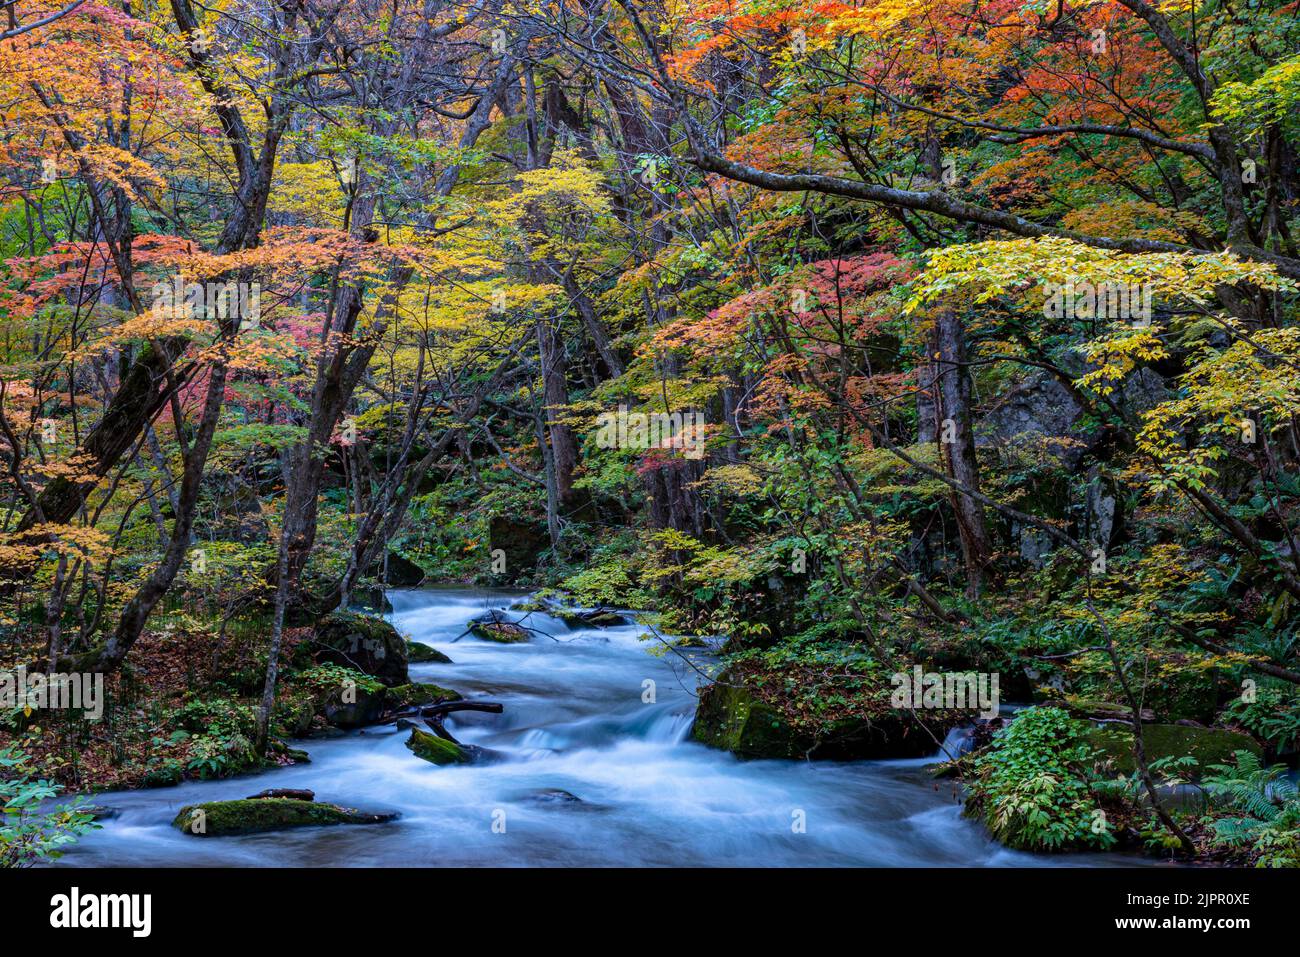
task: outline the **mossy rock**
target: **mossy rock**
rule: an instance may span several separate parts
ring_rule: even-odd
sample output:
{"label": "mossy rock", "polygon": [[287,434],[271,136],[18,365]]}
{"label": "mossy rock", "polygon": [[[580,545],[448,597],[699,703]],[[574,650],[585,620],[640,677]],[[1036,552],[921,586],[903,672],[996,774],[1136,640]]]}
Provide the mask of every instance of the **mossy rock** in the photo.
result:
{"label": "mossy rock", "polygon": [[557,610],[557,606],[543,598],[534,598],[518,602],[509,606],[511,611],[531,613],[541,613],[552,614]]}
{"label": "mossy rock", "polygon": [[385,590],[381,585],[368,588],[363,588],[354,593],[353,600],[353,605],[362,612],[376,615],[392,614],[394,608]]}
{"label": "mossy rock", "polygon": [[345,729],[353,729],[376,723],[389,708],[390,692],[397,689],[380,688],[374,692],[358,684],[353,690],[354,701],[345,701],[343,689],[335,690],[325,697],[319,707],[319,713],[330,727]]}
{"label": "mossy rock", "polygon": [[381,618],[349,612],[335,612],[320,619],[315,625],[314,658],[319,663],[332,663],[356,669],[391,687],[409,683],[406,642],[389,622]]}
{"label": "mossy rock", "polygon": [[557,612],[553,613],[571,629],[621,627],[631,623],[625,616],[609,611],[579,612]]}
{"label": "mossy rock", "polygon": [[431,683],[411,683],[389,689],[384,692],[386,706],[390,710],[397,710],[414,706],[461,700],[462,696],[459,692]]}
{"label": "mossy rock", "polygon": [[213,837],[264,832],[298,827],[385,823],[398,817],[397,812],[364,812],[327,803],[283,798],[269,798],[209,802],[183,807],[172,822],[172,826],[189,835],[199,837]]}
{"label": "mossy rock", "polygon": [[332,692],[320,705],[319,712],[328,726],[348,730],[377,723],[386,713],[414,706],[462,699],[460,693],[432,683],[420,683],[416,682],[372,691],[358,685],[353,690],[355,701],[344,702],[342,689]]}
{"label": "mossy rock", "polygon": [[[701,691],[692,736],[696,741],[749,758],[766,758],[846,760],[877,759],[928,756],[937,750],[934,739],[905,713],[889,712],[875,720],[855,719],[832,721],[806,728],[793,726],[773,708],[754,697],[746,687],[729,684],[725,675]],[[940,738],[958,719],[935,715],[929,726]]]}
{"label": "mossy rock", "polygon": [[[1047,700],[1043,702],[1043,707],[1055,707],[1069,712],[1072,716],[1088,720],[1116,719],[1127,721],[1132,721],[1132,709],[1126,705],[1093,698],[1087,698],[1068,694],[1064,700]],[[1143,708],[1141,712],[1142,721],[1154,724],[1156,714],[1148,708]]]}
{"label": "mossy rock", "polygon": [[472,756],[457,744],[414,727],[405,745],[417,756],[439,766],[471,763]]}
{"label": "mossy rock", "polygon": [[419,642],[407,641],[406,646],[408,663],[437,663],[452,664],[452,660],[447,655],[428,645]]}
{"label": "mossy rock", "polygon": [[592,625],[603,628],[608,627],[622,627],[630,624],[629,620],[624,616],[613,612],[603,611],[586,617],[586,620]]}
{"label": "mossy rock", "polygon": [[[1143,737],[1144,749],[1148,763],[1167,757],[1191,756],[1197,760],[1201,773],[1211,764],[1232,764],[1234,753],[1240,749],[1261,755],[1260,745],[1248,735],[1228,730],[1164,724],[1145,724]],[[1113,726],[1091,727],[1085,734],[1089,745],[1103,752],[1102,758],[1115,772],[1127,775],[1136,770],[1132,753],[1133,737],[1132,728]]]}
{"label": "mossy rock", "polygon": [[469,632],[478,638],[499,643],[518,643],[527,642],[531,636],[528,630],[516,624],[502,621],[483,621],[470,623]]}

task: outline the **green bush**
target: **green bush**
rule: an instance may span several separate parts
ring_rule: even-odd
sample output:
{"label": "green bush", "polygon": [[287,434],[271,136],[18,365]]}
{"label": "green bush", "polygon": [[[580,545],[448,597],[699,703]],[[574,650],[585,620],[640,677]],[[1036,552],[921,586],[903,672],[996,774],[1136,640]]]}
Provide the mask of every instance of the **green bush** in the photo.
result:
{"label": "green bush", "polygon": [[1290,688],[1260,687],[1251,702],[1236,698],[1225,710],[1225,716],[1271,746],[1278,753],[1288,753],[1300,747],[1300,695]]}
{"label": "green bush", "polygon": [[59,787],[48,780],[33,778],[27,765],[27,755],[12,748],[0,749],[0,817],[0,868],[17,868],[60,857],[61,848],[73,842],[81,835],[98,826],[78,799],[71,804],[48,809],[41,809],[42,802],[59,794]]}
{"label": "green bush", "polygon": [[968,782],[971,796],[967,812],[978,815],[1000,841],[1012,847],[1029,850],[1057,850],[1083,848],[1108,848],[1116,841],[1084,775],[1091,750],[1084,741],[1082,724],[1058,708],[1031,708],[1021,712],[1011,725],[996,736],[988,751],[974,762],[974,777]]}
{"label": "green bush", "polygon": [[185,771],[204,779],[221,777],[244,770],[259,763],[253,743],[257,716],[252,706],[224,698],[191,701],[173,711],[170,721],[174,728],[192,735]]}

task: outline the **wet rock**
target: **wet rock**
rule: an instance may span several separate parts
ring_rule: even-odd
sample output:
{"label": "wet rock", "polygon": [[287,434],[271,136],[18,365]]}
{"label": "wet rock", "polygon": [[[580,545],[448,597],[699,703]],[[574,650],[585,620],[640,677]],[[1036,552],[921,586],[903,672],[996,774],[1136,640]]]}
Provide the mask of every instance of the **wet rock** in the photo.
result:
{"label": "wet rock", "polygon": [[321,705],[320,712],[326,723],[334,729],[353,729],[376,723],[388,708],[385,689],[373,690],[358,685],[353,688],[334,692]]}
{"label": "wet rock", "polygon": [[557,610],[551,613],[572,629],[619,627],[631,624],[628,618],[617,613],[602,609],[592,611],[572,610]]}
{"label": "wet rock", "polygon": [[547,788],[534,791],[524,796],[523,800],[533,803],[548,805],[558,805],[581,804],[585,803],[582,799],[565,790],[556,788]]}
{"label": "wet rock", "polygon": [[331,663],[353,668],[373,677],[389,687],[409,682],[406,642],[390,623],[381,618],[348,612],[335,612],[320,619],[315,626],[314,655],[316,662]]}
{"label": "wet rock", "polygon": [[452,664],[452,660],[447,655],[428,645],[420,642],[406,641],[408,663],[439,663]]}
{"label": "wet rock", "polygon": [[333,728],[349,730],[360,728],[380,722],[386,714],[419,705],[424,705],[461,699],[459,692],[431,683],[415,682],[388,688],[368,688],[359,684],[354,687],[333,692],[320,707],[320,712],[326,723]]}
{"label": "wet rock", "polygon": [[349,824],[376,824],[396,820],[398,812],[365,812],[333,804],[282,798],[265,798],[210,802],[182,807],[171,825],[189,836],[210,837],[255,833],[301,827]]}
{"label": "wet rock", "polygon": [[472,621],[469,626],[469,632],[479,638],[500,643],[521,643],[529,640],[530,632],[525,628],[508,620],[497,612],[493,611]]}
{"label": "wet rock", "polygon": [[428,732],[413,728],[405,746],[422,759],[441,766],[472,763],[472,755],[462,746]]}
{"label": "wet rock", "polygon": [[387,690],[384,695],[388,710],[397,711],[411,707],[461,700],[462,696],[459,692],[431,683],[414,682]]}
{"label": "wet rock", "polygon": [[393,613],[394,608],[384,588],[378,586],[359,590],[354,596],[353,602],[358,609],[368,613],[380,615]]}

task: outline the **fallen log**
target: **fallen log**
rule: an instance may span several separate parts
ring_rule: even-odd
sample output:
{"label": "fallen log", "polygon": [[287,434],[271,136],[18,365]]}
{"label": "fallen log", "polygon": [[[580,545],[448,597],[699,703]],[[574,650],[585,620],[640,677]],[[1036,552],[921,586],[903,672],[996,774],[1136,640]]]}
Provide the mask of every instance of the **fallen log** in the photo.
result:
{"label": "fallen log", "polygon": [[446,730],[442,722],[446,715],[458,711],[473,711],[498,714],[503,713],[504,707],[501,703],[474,701],[451,701],[429,705],[417,706],[388,714],[380,718],[380,722],[397,721],[402,719],[421,718],[433,733],[445,740],[458,745],[464,746]]}

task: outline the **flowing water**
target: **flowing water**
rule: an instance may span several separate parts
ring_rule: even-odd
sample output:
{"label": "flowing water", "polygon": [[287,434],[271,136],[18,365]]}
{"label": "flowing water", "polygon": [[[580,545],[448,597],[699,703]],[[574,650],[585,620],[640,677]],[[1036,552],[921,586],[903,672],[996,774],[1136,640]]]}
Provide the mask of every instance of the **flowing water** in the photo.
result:
{"label": "flowing water", "polygon": [[[744,761],[688,740],[705,655],[690,663],[673,654],[655,656],[638,626],[571,631],[559,621],[534,613],[526,623],[544,632],[521,644],[496,644],[465,635],[466,622],[489,609],[504,609],[520,596],[498,592],[428,589],[390,592],[397,629],[446,653],[455,663],[411,665],[412,680],[441,683],[473,699],[501,702],[504,714],[457,712],[446,725],[459,740],[503,753],[497,763],[443,767],[426,763],[403,746],[409,733],[387,726],[304,743],[312,763],[234,779],[99,795],[93,801],[119,812],[68,852],[61,866],[367,866],[522,865],[955,866],[1137,863],[1115,855],[1036,856],[1005,850],[961,814],[951,781],[935,787],[922,768],[928,760],[875,762]],[[402,813],[389,824],[301,829],[238,837],[202,839],[177,833],[168,823],[186,803],[245,797],[267,787],[311,788],[319,800]]]}

